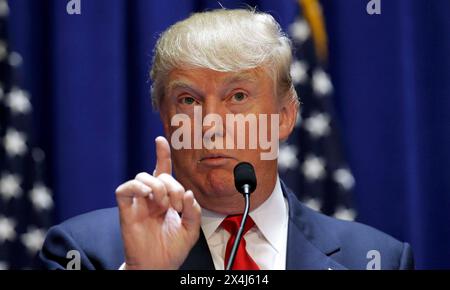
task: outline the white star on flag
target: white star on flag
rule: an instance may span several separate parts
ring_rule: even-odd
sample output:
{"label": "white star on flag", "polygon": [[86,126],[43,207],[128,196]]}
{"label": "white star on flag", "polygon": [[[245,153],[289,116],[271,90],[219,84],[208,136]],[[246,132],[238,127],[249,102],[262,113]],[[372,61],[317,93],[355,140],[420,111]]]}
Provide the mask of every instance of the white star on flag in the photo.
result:
{"label": "white star on flag", "polygon": [[29,100],[29,96],[28,93],[23,90],[15,88],[13,88],[9,94],[7,98],[6,103],[10,108],[13,113],[20,113],[24,114],[30,112],[31,110],[31,104]]}
{"label": "white star on flag", "polygon": [[8,200],[12,198],[17,197],[22,193],[22,189],[20,185],[21,181],[21,178],[17,175],[4,173],[0,179],[0,194],[4,199]]}
{"label": "white star on flag", "polygon": [[6,17],[9,13],[9,7],[7,1],[3,0],[1,0],[0,3],[0,17]]}
{"label": "white star on flag", "polygon": [[297,166],[298,162],[297,157],[297,151],[298,151],[296,147],[292,145],[282,145],[280,149],[278,157],[278,164],[281,170],[292,169],[293,169]]}
{"label": "white star on flag", "polygon": [[12,157],[16,156],[20,156],[24,155],[27,151],[26,141],[26,137],[25,134],[19,132],[14,129],[11,128],[7,130],[6,135],[3,140],[5,149],[8,155],[8,156]]}
{"label": "white star on flag", "polygon": [[294,84],[294,85],[301,84],[307,81],[308,77],[307,73],[308,67],[307,63],[303,61],[296,60],[291,64],[290,73],[291,77]]}
{"label": "white star on flag", "polygon": [[20,54],[16,52],[11,52],[8,59],[9,64],[14,67],[18,67],[22,65],[23,60]]}
{"label": "white star on flag", "polygon": [[36,209],[41,210],[47,210],[52,208],[53,206],[53,201],[52,199],[50,190],[42,184],[35,184],[33,188],[30,193],[30,197],[33,204]]}
{"label": "white star on flag", "polygon": [[328,75],[321,69],[316,69],[313,74],[312,84],[313,88],[317,95],[322,96],[328,95],[333,91],[333,87]]}
{"label": "white star on flag", "polygon": [[299,19],[289,26],[290,33],[293,39],[301,43],[308,39],[310,35],[310,30],[309,26],[305,20],[303,19]]}
{"label": "white star on flag", "polygon": [[323,178],[325,175],[325,161],[321,158],[311,155],[305,159],[305,160],[302,165],[302,170],[306,178],[310,181],[314,181]]}
{"label": "white star on flag", "polygon": [[30,227],[26,233],[25,233],[21,236],[21,240],[30,253],[33,254],[40,250],[44,241],[46,231],[34,227]]}
{"label": "white star on flag", "polygon": [[312,198],[304,201],[302,202],[310,208],[316,211],[320,211],[321,207],[321,204],[319,200],[314,198]]}
{"label": "white star on flag", "polygon": [[341,169],[336,170],[333,175],[334,180],[344,188],[345,190],[349,190],[353,188],[355,181],[353,176],[349,170],[344,168],[339,168]]}
{"label": "white star on flag", "polygon": [[344,220],[352,221],[354,220],[356,216],[356,212],[353,210],[340,207],[335,212],[334,217],[339,219]]}
{"label": "white star on flag", "polygon": [[321,113],[313,113],[310,117],[305,120],[304,123],[305,128],[311,135],[313,137],[317,138],[322,137],[330,133],[330,118],[327,114]]}
{"label": "white star on flag", "polygon": [[13,219],[5,217],[6,216],[0,216],[0,242],[8,241],[12,241],[15,239],[16,235],[15,229],[16,223]]}

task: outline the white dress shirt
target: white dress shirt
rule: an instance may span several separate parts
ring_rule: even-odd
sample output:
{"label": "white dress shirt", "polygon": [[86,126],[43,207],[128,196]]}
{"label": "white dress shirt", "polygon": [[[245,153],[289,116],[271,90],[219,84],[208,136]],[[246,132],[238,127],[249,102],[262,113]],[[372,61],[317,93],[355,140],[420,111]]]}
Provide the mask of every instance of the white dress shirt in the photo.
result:
{"label": "white dress shirt", "polygon": [[[255,223],[255,226],[246,233],[242,238],[246,240],[246,248],[248,253],[257,264],[261,270],[284,270],[286,267],[286,255],[288,224],[288,204],[283,195],[279,179],[278,177],[273,191],[269,198],[257,208],[251,211],[249,215]],[[230,234],[220,226],[226,215],[218,214],[202,208],[202,214],[201,227],[205,236],[214,264],[216,270],[223,270],[226,247]]]}
{"label": "white dress shirt", "polygon": [[[257,264],[261,270],[285,270],[286,266],[286,256],[289,210],[287,201],[283,195],[279,178],[277,177],[276,185],[272,193],[266,201],[257,208],[248,213],[255,223],[255,226],[248,231],[242,238],[246,240],[246,248],[248,253]],[[219,226],[226,217],[226,216],[202,208],[201,227],[206,239],[214,264],[216,270],[224,270],[224,258],[227,244],[230,234],[223,228]],[[126,267],[124,262],[118,270],[122,270]]]}

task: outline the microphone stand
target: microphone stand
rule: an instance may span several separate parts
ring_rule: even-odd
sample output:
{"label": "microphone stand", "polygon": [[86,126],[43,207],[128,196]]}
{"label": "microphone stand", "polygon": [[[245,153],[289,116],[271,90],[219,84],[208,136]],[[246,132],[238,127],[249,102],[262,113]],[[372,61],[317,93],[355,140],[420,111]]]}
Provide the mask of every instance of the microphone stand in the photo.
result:
{"label": "microphone stand", "polygon": [[243,231],[244,231],[246,221],[249,213],[250,203],[250,187],[248,184],[244,184],[242,189],[243,189],[245,201],[245,208],[239,229],[237,233],[237,235],[233,245],[229,260],[227,265],[226,270],[230,270],[232,268],[235,258],[238,246],[239,246]]}

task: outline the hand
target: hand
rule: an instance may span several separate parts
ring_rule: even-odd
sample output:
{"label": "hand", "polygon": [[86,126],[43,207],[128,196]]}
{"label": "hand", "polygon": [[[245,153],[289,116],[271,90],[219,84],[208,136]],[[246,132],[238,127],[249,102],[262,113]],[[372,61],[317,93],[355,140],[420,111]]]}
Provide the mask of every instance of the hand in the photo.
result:
{"label": "hand", "polygon": [[201,218],[201,209],[190,190],[186,191],[181,184],[171,176],[171,164],[170,145],[164,137],[159,137],[155,140],[156,144],[157,164],[153,176],[147,173],[139,173],[135,179],[125,182],[116,189],[116,198],[118,203],[122,237],[124,244],[126,269],[178,269],[182,264],[199,237]]}

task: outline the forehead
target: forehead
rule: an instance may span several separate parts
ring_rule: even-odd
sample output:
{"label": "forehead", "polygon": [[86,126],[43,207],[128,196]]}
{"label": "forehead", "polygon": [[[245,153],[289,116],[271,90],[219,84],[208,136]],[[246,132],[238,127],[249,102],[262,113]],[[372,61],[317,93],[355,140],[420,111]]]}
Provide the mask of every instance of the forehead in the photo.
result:
{"label": "forehead", "polygon": [[222,72],[204,68],[184,69],[178,68],[171,71],[168,76],[166,84],[166,90],[172,90],[180,87],[207,86],[224,86],[236,83],[249,83],[247,84],[257,83],[265,81],[268,76],[265,69],[261,68],[257,68],[239,71],[237,72]]}

